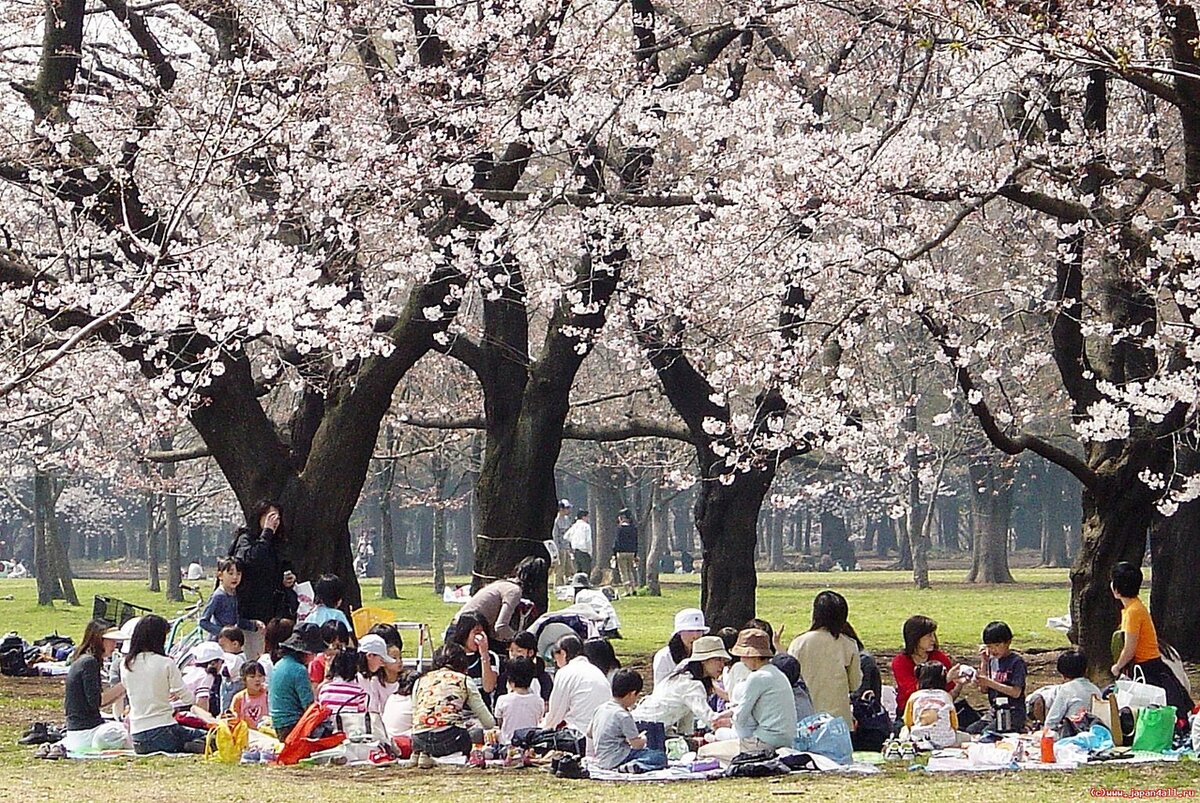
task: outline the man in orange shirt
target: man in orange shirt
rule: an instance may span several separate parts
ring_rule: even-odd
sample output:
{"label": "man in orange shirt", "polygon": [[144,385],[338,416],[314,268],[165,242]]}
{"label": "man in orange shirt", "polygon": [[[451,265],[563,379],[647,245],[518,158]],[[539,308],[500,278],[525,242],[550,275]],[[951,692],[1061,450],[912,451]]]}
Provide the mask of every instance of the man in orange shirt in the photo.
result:
{"label": "man in orange shirt", "polygon": [[1111,586],[1113,596],[1122,603],[1121,629],[1124,635],[1124,647],[1111,668],[1114,677],[1125,673],[1131,674],[1134,666],[1142,670],[1146,682],[1165,689],[1168,704],[1176,708],[1178,718],[1186,721],[1193,704],[1187,692],[1173,672],[1161,658],[1155,626],[1146,608],[1138,596],[1143,579],[1141,569],[1132,563],[1123,561],[1117,564],[1112,571]]}

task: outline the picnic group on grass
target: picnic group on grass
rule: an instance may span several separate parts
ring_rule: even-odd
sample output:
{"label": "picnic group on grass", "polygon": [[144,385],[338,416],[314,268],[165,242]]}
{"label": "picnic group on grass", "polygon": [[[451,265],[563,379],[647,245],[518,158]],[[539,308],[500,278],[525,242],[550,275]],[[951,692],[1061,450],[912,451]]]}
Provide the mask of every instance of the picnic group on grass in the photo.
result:
{"label": "picnic group on grass", "polygon": [[[509,577],[484,586],[461,607],[424,672],[405,667],[400,630],[380,623],[358,638],[342,608],[344,584],[336,575],[323,575],[313,583],[315,608],[301,621],[295,621],[295,577],[281,556],[284,533],[278,506],[266,502],[217,565],[217,584],[199,623],[207,637],[181,661],[167,655],[168,621],[151,613],[116,629],[99,620],[89,624],[69,666],[65,693],[66,732],[60,749],[70,754],[132,747],[138,754],[203,752],[208,728],[221,721],[240,723],[284,743],[302,721],[306,738],[328,731],[349,714],[377,724],[414,767],[433,767],[439,758],[464,754],[474,766],[483,763],[484,749],[528,765],[535,744],[585,754],[592,769],[639,773],[665,768],[681,738],[698,761],[724,767],[740,756],[794,746],[800,725],[818,715],[849,730],[854,749],[882,751],[888,758],[961,745],[977,734],[1043,729],[1066,736],[1086,730],[1099,689],[1087,679],[1084,656],[1068,651],[1056,663],[1062,682],[1034,691],[1027,688],[1027,668],[1004,621],[984,623],[978,661],[956,662],[939,647],[936,621],[918,614],[897,622],[904,646],[891,662],[894,689],[883,685],[879,668],[851,625],[847,600],[833,589],[819,592],[813,601],[810,627],[785,646],[770,623],[759,619],[711,633],[702,611],[688,608],[675,614],[673,635],[651,659],[652,688],[637,670],[622,667],[607,639],[569,631],[544,644],[527,628],[535,590],[547,584],[549,567],[542,558],[526,558]],[[1137,566],[1121,562],[1111,574],[1112,593],[1122,607],[1122,642],[1111,671],[1162,688],[1177,724],[1185,726],[1193,705],[1188,692],[1161,654],[1153,623],[1139,596],[1143,575]],[[585,572],[592,562],[586,516],[559,517],[564,560]],[[630,594],[637,535],[625,516],[617,553]],[[976,711],[962,695],[971,686],[986,693],[989,705]],[[586,577],[576,577],[576,592],[587,588]],[[326,722],[310,722],[315,709]]]}

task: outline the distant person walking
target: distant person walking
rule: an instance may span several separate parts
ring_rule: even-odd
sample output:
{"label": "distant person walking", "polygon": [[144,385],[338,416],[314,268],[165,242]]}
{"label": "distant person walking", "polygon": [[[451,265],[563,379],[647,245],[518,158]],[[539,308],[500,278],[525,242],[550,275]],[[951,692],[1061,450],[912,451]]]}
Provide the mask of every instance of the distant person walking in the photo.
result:
{"label": "distant person walking", "polygon": [[593,556],[592,529],[588,520],[589,512],[584,509],[578,511],[575,522],[567,531],[565,536],[570,545],[573,556],[576,571],[590,575],[593,567]]}
{"label": "distant person walking", "polygon": [[635,595],[637,586],[636,563],[638,552],[638,529],[628,509],[622,509],[618,514],[618,526],[613,549],[613,556],[617,570],[629,596]]}
{"label": "distant person walking", "polygon": [[553,539],[559,550],[555,576],[557,586],[567,585],[568,580],[575,572],[570,543],[565,535],[572,525],[571,516],[572,505],[568,499],[561,499],[558,504],[557,514],[553,526]]}

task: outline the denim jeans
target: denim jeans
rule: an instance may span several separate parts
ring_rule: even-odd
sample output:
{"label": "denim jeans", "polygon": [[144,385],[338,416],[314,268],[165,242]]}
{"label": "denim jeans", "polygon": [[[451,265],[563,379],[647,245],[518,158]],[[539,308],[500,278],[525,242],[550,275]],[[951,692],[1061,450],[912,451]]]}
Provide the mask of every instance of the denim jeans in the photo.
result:
{"label": "denim jeans", "polygon": [[132,734],[136,754],[147,754],[159,752],[170,753],[203,752],[206,734],[204,730],[187,727],[177,723]]}
{"label": "denim jeans", "polygon": [[648,748],[633,749],[621,764],[618,769],[632,765],[636,766],[643,771],[651,771],[666,768],[668,764],[666,753],[662,751]]}
{"label": "denim jeans", "polygon": [[463,727],[451,726],[442,730],[417,732],[412,734],[412,746],[413,752],[429,754],[434,757],[442,757],[459,753],[468,754],[471,750],[473,742],[470,732]]}

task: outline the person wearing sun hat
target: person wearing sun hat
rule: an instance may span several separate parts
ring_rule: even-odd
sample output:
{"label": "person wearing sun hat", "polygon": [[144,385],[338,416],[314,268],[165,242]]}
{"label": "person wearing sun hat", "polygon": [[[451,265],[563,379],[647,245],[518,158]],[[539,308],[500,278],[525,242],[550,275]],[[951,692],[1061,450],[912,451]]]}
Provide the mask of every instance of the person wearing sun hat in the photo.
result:
{"label": "person wearing sun hat", "polygon": [[709,632],[703,611],[695,608],[686,608],[675,614],[673,635],[667,645],[656,653],[653,660],[653,673],[654,685],[657,686],[678,669],[691,654],[693,641]]}
{"label": "person wearing sun hat", "polygon": [[681,666],[661,683],[655,684],[652,694],[642,699],[633,711],[634,720],[660,723],[668,729],[688,736],[698,728],[710,729],[715,714],[708,704],[708,697],[712,692],[714,679],[720,678],[727,663],[732,660],[720,637],[706,635],[698,638],[692,643],[692,653]]}
{"label": "person wearing sun hat", "polygon": [[326,646],[321,637],[320,626],[307,623],[300,623],[289,638],[278,645],[282,655],[274,667],[270,681],[269,704],[273,727],[282,742],[313,701],[313,691],[306,668],[313,655],[322,652]]}
{"label": "person wearing sun hat", "polygon": [[761,629],[752,628],[740,631],[735,647],[730,652],[741,659],[752,672],[745,681],[745,695],[736,710],[727,710],[713,720],[714,727],[731,724],[738,738],[705,745],[700,752],[701,757],[711,757],[729,761],[740,752],[753,752],[793,746],[797,728],[796,711],[791,685],[785,675],[771,662],[774,652],[770,637]]}
{"label": "person wearing sun hat", "polygon": [[225,653],[216,642],[204,641],[194,646],[188,654],[192,663],[183,671],[183,679],[185,684],[193,694],[195,706],[215,716],[220,714],[220,671],[225,661]]}
{"label": "person wearing sun hat", "polygon": [[100,710],[124,696],[124,687],[120,684],[104,689],[102,679],[102,664],[111,657],[119,643],[125,640],[125,635],[118,629],[109,627],[108,622],[97,618],[89,623],[79,646],[74,653],[66,679],[64,706],[67,725],[62,744],[68,752],[100,750],[127,747],[127,733],[119,723],[105,722]]}

